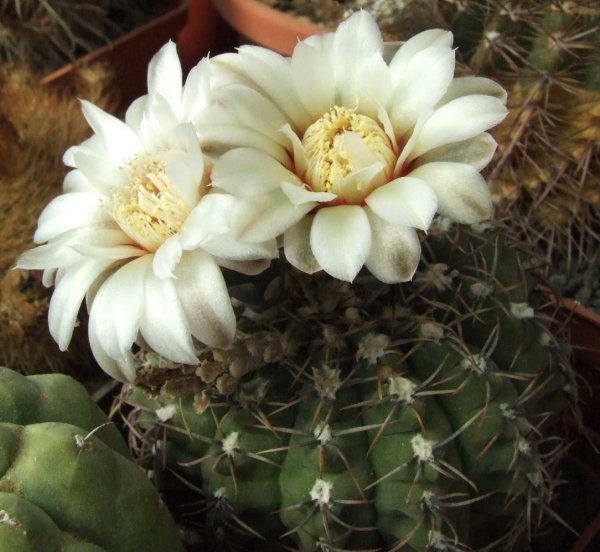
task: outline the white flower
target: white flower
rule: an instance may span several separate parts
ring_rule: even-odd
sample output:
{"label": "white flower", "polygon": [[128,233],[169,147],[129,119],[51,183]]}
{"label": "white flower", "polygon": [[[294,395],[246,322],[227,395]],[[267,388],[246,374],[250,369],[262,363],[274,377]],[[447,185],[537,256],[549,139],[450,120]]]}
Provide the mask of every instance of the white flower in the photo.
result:
{"label": "white flower", "polygon": [[238,238],[257,243],[283,234],[285,257],[295,266],[309,274],[322,269],[337,278],[351,281],[364,264],[381,281],[392,283],[411,280],[421,254],[416,229],[427,230],[436,211],[456,222],[473,223],[491,216],[492,206],[487,184],[479,172],[491,159],[497,143],[486,131],[506,116],[506,91],[489,79],[472,77],[453,78],[455,63],[451,32],[431,30],[420,33],[402,45],[387,64],[383,55],[383,42],[373,18],[362,10],[346,20],[335,33],[311,37],[297,45],[290,59],[256,46],[242,46],[237,53],[218,56],[213,60],[219,79],[219,102],[204,112],[200,139],[215,152],[227,151],[214,165],[213,186],[239,199],[235,214]]}
{"label": "white flower", "polygon": [[88,330],[92,350],[101,367],[117,379],[133,380],[135,376],[132,347],[135,342],[147,345],[163,356],[175,362],[196,363],[193,338],[214,346],[228,346],[235,332],[235,316],[219,264],[251,273],[263,267],[263,260],[276,254],[274,243],[241,245],[228,236],[226,219],[212,220],[218,231],[218,237],[206,237],[196,230],[194,220],[206,213],[204,201],[208,196],[208,173],[193,123],[209,100],[209,66],[206,60],[193,69],[183,88],[181,68],[174,44],[169,42],[151,61],[148,71],[148,94],[130,105],[124,122],[83,101],[83,113],[94,132],[93,136],[78,146],[71,147],[64,155],[65,164],[73,168],[65,178],[63,194],[52,201],[41,214],[34,239],[40,246],[22,255],[17,267],[44,270],[45,285],[56,285],[49,308],[49,330],[63,351],[68,347],[81,303],[85,296],[90,313]]}

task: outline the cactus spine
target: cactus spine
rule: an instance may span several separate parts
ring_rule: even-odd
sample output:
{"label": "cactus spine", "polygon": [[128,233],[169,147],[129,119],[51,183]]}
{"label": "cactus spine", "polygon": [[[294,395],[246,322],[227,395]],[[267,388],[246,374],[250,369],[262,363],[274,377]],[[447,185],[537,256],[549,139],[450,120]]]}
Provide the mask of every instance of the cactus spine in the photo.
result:
{"label": "cactus spine", "polygon": [[[553,469],[564,448],[557,423],[572,401],[571,373],[560,348],[549,333],[530,279],[518,254],[494,232],[477,233],[460,227],[449,235],[429,239],[423,264],[413,283],[389,287],[364,277],[351,286],[322,276],[306,276],[294,271],[267,274],[256,286],[254,301],[247,295],[241,305],[240,338],[230,351],[203,349],[199,367],[164,366],[147,355],[137,388],[126,390],[122,399],[135,407],[129,419],[140,448],[160,446],[167,465],[203,492],[208,524],[217,537],[228,526],[250,539],[259,535],[273,546],[305,550],[424,550],[517,549],[538,524],[554,493]],[[234,531],[222,545],[233,546]],[[240,536],[241,549],[249,544]]]}

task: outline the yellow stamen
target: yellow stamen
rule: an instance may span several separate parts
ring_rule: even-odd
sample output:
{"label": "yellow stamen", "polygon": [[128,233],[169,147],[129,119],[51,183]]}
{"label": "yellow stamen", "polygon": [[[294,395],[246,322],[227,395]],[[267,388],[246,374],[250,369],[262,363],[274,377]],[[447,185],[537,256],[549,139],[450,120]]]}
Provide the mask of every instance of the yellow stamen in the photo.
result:
{"label": "yellow stamen", "polygon": [[[316,191],[339,193],[339,185],[341,180],[355,171],[378,162],[383,163],[386,180],[392,175],[395,157],[390,139],[380,125],[370,117],[357,113],[353,108],[334,106],[332,109],[308,127],[304,134],[302,142],[308,161],[307,171],[305,176],[308,184]],[[348,133],[353,133],[359,137],[364,147],[358,152],[349,148]]]}
{"label": "yellow stamen", "polygon": [[113,193],[109,209],[116,221],[122,229],[126,233],[142,247],[150,252],[154,252],[170,237],[178,232],[189,214],[190,209],[177,190],[169,181],[166,175],[164,163],[147,157],[138,157],[129,162],[124,168],[127,173],[130,184],[129,188],[119,190]]}

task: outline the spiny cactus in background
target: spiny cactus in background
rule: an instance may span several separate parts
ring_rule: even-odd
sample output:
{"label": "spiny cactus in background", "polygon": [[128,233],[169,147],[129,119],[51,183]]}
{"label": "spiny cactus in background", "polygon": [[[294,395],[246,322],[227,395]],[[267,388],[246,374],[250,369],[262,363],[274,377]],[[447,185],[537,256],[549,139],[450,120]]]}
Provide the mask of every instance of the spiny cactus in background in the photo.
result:
{"label": "spiny cactus in background", "polygon": [[561,440],[561,420],[574,403],[574,388],[566,352],[550,331],[533,280],[513,246],[492,230],[459,228],[435,236],[433,228],[425,244],[423,262],[412,283],[389,286],[362,275],[351,285],[319,274],[311,276],[276,265],[250,286],[230,287],[238,296],[239,336],[231,350],[201,349],[198,367],[166,364],[151,354],[141,354],[137,387],[125,387],[119,405],[125,404],[131,441],[141,458],[155,458],[155,468],[167,466],[201,494],[203,514],[196,514],[208,546],[247,550],[254,538],[267,540],[254,546],[305,550],[517,550],[542,523],[555,491],[555,467],[567,445]]}
{"label": "spiny cactus in background", "polygon": [[96,65],[82,68],[77,71],[73,90],[61,92],[40,85],[38,77],[24,67],[8,66],[0,68],[0,211],[3,220],[0,255],[0,363],[25,372],[64,371],[71,365],[83,368],[89,364],[87,339],[85,335],[72,346],[69,354],[61,353],[48,332],[47,325],[48,304],[50,293],[42,285],[41,276],[34,272],[11,269],[21,252],[29,247],[40,213],[50,200],[61,192],[63,180],[66,170],[62,162],[63,153],[71,144],[81,142],[89,133],[89,128],[82,115],[78,97],[87,98],[108,109],[112,102],[110,90],[111,74],[105,66]]}
{"label": "spiny cactus in background", "polygon": [[502,82],[509,92],[510,115],[494,133],[499,142],[497,159],[488,178],[499,217],[504,217],[546,262],[547,267],[564,260],[567,273],[585,269],[593,260],[592,255],[600,246],[600,10],[597,3],[584,0],[547,2],[539,0],[509,2],[495,0],[475,1],[440,1],[440,10],[455,34],[459,58],[473,70]]}

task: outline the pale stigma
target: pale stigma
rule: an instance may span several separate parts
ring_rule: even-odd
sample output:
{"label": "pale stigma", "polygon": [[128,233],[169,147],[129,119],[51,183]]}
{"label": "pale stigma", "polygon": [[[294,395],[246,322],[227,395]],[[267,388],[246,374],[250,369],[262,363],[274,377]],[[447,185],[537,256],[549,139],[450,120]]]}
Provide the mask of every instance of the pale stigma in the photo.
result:
{"label": "pale stigma", "polygon": [[147,157],[136,157],[124,167],[129,180],[129,186],[114,192],[109,205],[110,212],[123,231],[142,247],[150,252],[154,252],[169,238],[177,233],[190,213],[190,208],[183,199],[175,186],[166,177],[165,162]]}
{"label": "pale stigma", "polygon": [[[306,180],[314,191],[335,193],[352,203],[360,203],[374,188],[388,180],[392,174],[396,157],[390,140],[381,126],[373,119],[365,115],[357,114],[355,109],[346,107],[334,106],[331,110],[309,126],[305,132],[302,140],[307,160]],[[370,167],[376,170],[365,172],[364,178],[348,179],[353,173]]]}

